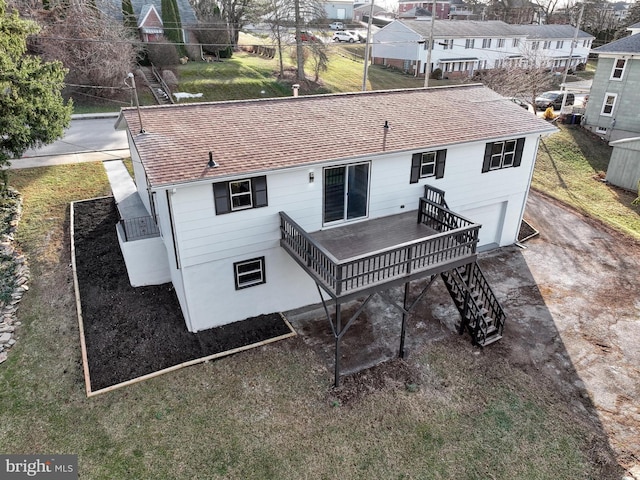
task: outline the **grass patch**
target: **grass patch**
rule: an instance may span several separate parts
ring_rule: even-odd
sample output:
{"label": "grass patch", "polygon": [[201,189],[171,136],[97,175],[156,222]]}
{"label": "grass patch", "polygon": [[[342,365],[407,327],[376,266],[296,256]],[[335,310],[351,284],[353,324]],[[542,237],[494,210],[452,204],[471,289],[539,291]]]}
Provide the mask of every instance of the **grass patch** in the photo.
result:
{"label": "grass patch", "polygon": [[532,185],[536,189],[541,191],[612,227],[625,234],[640,240],[640,206],[631,205],[636,195],[603,182],[612,148],[580,127],[559,125],[561,131],[544,140],[538,152]]}
{"label": "grass patch", "polygon": [[16,238],[23,249],[29,253],[30,261],[36,258],[35,266],[57,262],[62,244],[64,229],[68,222],[69,202],[111,194],[104,168],[100,162],[50,167],[43,167],[9,171],[9,183],[23,195],[23,213]]}

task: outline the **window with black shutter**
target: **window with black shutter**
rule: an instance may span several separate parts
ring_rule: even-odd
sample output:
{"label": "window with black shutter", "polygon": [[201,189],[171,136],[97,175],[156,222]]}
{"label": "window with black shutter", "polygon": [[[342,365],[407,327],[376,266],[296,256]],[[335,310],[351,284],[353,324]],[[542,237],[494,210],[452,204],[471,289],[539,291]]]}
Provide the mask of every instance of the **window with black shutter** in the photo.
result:
{"label": "window with black shutter", "polygon": [[525,139],[519,138],[517,139],[486,143],[486,145],[482,169],[482,173],[506,168],[519,167],[521,163]]}
{"label": "window with black shutter", "polygon": [[435,151],[423,152],[416,153],[412,155],[412,163],[410,177],[410,183],[417,183],[419,179],[424,178],[434,177],[437,179],[442,178],[444,174],[446,158],[446,150],[439,150]]}
{"label": "window with black shutter", "polygon": [[215,210],[217,215],[229,213],[236,211],[267,206],[268,205],[266,176],[255,177],[225,182],[221,182],[213,184]]}

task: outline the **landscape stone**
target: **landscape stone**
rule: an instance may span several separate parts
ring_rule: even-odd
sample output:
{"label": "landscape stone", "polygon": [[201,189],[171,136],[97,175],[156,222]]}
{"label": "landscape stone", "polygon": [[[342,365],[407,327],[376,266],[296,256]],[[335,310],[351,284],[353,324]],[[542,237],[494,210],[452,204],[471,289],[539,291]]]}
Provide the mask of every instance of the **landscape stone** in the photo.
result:
{"label": "landscape stone", "polygon": [[4,324],[0,324],[0,333],[5,333],[7,332],[12,333],[15,329],[15,327],[8,325]]}
{"label": "landscape stone", "polygon": [[0,333],[0,344],[6,344],[10,341],[12,336],[11,333],[6,332],[4,333]]}

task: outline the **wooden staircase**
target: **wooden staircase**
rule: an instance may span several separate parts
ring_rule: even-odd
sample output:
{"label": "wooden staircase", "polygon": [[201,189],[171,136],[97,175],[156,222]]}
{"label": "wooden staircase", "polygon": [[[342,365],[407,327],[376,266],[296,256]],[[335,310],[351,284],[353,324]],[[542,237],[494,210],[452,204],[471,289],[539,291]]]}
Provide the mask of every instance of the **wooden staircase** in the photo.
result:
{"label": "wooden staircase", "polygon": [[145,77],[146,83],[153,95],[157,103],[160,105],[172,104],[173,102],[170,96],[171,93],[166,91],[163,83],[159,77],[156,73],[154,67],[140,67]]}
{"label": "wooden staircase", "polygon": [[[465,329],[469,331],[474,344],[482,346],[488,345],[502,338],[506,315],[476,261],[441,273],[443,281],[462,317],[458,330],[460,334],[464,333]],[[445,208],[449,209],[444,197],[446,192],[426,184],[424,197],[441,205]]]}
{"label": "wooden staircase", "polygon": [[462,317],[458,330],[461,335],[466,330],[470,333],[473,343],[480,346],[486,346],[502,338],[503,331],[506,317],[503,310],[485,278],[477,262],[474,262],[442,273],[441,276],[452,298]]}

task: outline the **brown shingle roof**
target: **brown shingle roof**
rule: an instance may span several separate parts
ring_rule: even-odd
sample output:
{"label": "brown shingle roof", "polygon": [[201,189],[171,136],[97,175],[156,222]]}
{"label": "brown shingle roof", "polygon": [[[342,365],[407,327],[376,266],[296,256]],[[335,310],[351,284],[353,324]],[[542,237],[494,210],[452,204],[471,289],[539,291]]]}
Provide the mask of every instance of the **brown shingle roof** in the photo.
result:
{"label": "brown shingle roof", "polygon": [[[278,169],[307,164],[394,152],[427,149],[458,143],[517,136],[532,133],[548,133],[556,130],[551,125],[481,85],[400,90],[223,102],[182,104],[140,108],[145,133],[141,134],[137,111],[131,108],[123,109],[118,125],[125,119],[151,185],[160,186]],[[219,166],[215,168],[206,168],[210,150]],[[385,138],[383,126],[386,120],[391,128]]]}

